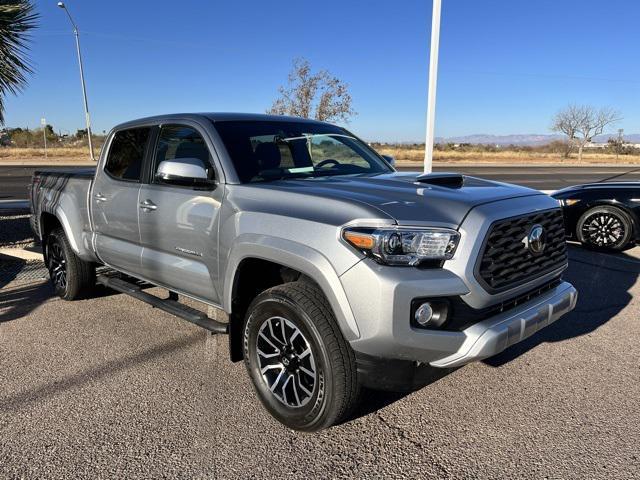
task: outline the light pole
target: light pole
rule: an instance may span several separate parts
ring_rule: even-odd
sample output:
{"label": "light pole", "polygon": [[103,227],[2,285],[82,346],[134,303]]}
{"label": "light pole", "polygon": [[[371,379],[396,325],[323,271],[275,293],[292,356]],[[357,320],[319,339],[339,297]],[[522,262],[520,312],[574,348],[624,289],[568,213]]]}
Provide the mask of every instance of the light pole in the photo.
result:
{"label": "light pole", "polygon": [[616,162],[618,162],[619,155],[624,141],[624,129],[618,129],[618,138],[616,148]]}
{"label": "light pole", "polygon": [[431,173],[432,169],[433,154],[435,127],[435,118],[436,96],[440,29],[441,5],[441,0],[433,0],[432,25],[431,34],[430,57],[429,74],[428,97],[426,125],[425,155],[424,164],[424,173]]}
{"label": "light pole", "polygon": [[79,32],[77,26],[73,20],[66,6],[63,2],[58,2],[57,5],[65,11],[73,27],[73,32],[75,36],[79,66],[82,90],[85,114],[86,127],[87,131],[90,156],[91,160],[95,161],[92,142],[92,136],[90,119],[84,75],[82,59],[79,38]]}
{"label": "light pole", "polygon": [[47,153],[47,145],[46,132],[47,134],[46,127],[46,119],[47,118],[43,117],[41,119],[41,124],[43,131],[44,148],[45,158],[46,159],[48,158]]}

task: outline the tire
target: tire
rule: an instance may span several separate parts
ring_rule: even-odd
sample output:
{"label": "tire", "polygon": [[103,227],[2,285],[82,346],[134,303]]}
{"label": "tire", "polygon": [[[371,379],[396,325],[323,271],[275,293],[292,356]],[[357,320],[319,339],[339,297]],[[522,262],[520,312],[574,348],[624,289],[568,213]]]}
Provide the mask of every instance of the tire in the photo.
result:
{"label": "tire", "polygon": [[62,228],[55,228],[47,237],[45,243],[45,259],[52,283],[57,295],[64,300],[74,300],[89,292],[95,284],[95,265],[81,259],[74,253]]}
{"label": "tire", "polygon": [[579,241],[584,245],[591,248],[603,250],[618,251],[624,250],[630,243],[633,235],[634,226],[632,220],[628,214],[622,210],[616,207],[604,206],[598,206],[590,209],[583,213],[579,219],[576,226],[576,235]]}
{"label": "tire", "polygon": [[307,282],[292,282],[271,288],[257,296],[249,307],[243,329],[243,343],[245,364],[257,394],[264,406],[279,422],[292,429],[310,432],[327,428],[347,418],[357,403],[359,392],[355,355],[340,331],[328,302],[319,288]]}

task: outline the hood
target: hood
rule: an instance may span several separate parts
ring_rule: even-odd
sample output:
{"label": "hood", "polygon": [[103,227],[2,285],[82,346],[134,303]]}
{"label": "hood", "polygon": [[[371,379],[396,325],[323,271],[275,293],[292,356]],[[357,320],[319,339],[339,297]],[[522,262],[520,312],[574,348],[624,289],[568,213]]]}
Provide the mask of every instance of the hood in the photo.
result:
{"label": "hood", "polygon": [[627,181],[625,182],[602,182],[583,184],[571,186],[561,189],[553,193],[552,196],[572,192],[585,190],[602,189],[623,189],[634,188],[636,189],[640,187],[640,182]]}
{"label": "hood", "polygon": [[393,218],[399,225],[417,225],[426,223],[444,226],[458,226],[473,207],[492,202],[513,198],[544,194],[536,190],[524,187],[465,176],[463,186],[457,188],[418,182],[419,173],[391,173],[381,175],[363,176],[318,177],[310,179],[291,179],[259,184],[262,188],[275,189],[283,193],[288,192],[310,196],[365,204],[376,209],[386,216]]}

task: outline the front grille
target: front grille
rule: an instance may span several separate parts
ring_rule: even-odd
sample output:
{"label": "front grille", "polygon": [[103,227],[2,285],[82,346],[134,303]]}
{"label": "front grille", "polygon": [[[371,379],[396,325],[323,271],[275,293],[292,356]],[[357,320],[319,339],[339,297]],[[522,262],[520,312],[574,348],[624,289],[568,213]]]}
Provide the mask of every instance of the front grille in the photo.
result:
{"label": "front grille", "polygon": [[[559,268],[567,262],[567,254],[563,216],[560,209],[554,209],[531,214],[505,219],[495,222],[490,228],[481,252],[476,269],[476,278],[488,292],[494,293],[513,288]],[[536,223],[544,228],[546,235],[546,246],[542,254],[535,255],[528,249],[525,240]]]}

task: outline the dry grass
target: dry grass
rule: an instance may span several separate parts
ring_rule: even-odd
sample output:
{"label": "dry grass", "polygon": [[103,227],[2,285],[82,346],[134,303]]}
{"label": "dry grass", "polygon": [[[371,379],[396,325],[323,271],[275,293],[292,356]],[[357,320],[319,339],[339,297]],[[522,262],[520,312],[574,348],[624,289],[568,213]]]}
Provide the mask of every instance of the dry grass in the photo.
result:
{"label": "dry grass", "polygon": [[[89,151],[88,147],[76,147],[60,148],[62,147],[47,148],[46,156],[43,148],[28,148],[2,147],[0,150],[0,165],[73,165],[94,164],[89,157]],[[96,158],[100,154],[98,149],[95,152]]]}
{"label": "dry grass", "polygon": [[[434,163],[449,165],[454,164],[467,164],[519,165],[536,164],[578,165],[577,156],[573,155],[570,159],[563,159],[559,154],[553,153],[512,151],[504,150],[496,152],[447,150],[434,152]],[[44,154],[44,149],[34,148],[1,147],[0,152],[0,165],[36,165],[49,164],[53,165],[94,164],[89,158],[89,152],[88,147],[48,148],[46,161]],[[424,148],[405,146],[376,146],[377,151],[382,154],[394,156],[397,161],[398,165],[409,166],[421,164],[424,158]],[[585,152],[581,165],[596,164],[640,164],[640,155],[621,155],[616,163],[616,155],[600,152]],[[94,154],[99,155],[99,150]]]}
{"label": "dry grass", "polygon": [[[565,164],[572,165],[579,164],[576,154],[568,159],[564,159],[558,154],[552,153],[511,151],[505,150],[497,152],[465,151],[447,150],[449,151],[434,151],[434,162],[446,164],[456,163],[469,164],[512,164]],[[424,162],[424,148],[408,147],[381,146],[376,149],[381,154],[394,156],[399,164],[412,164]],[[599,152],[588,152],[583,155],[582,164],[640,164],[640,155],[621,155],[616,163],[616,155]]]}
{"label": "dry grass", "polygon": [[[45,158],[45,151],[41,148],[26,148],[4,147],[0,149],[0,159],[15,159],[41,157]],[[88,147],[74,147],[64,148],[56,147],[54,148],[47,148],[47,157],[56,158],[66,158],[70,159],[77,158],[88,158],[89,154],[89,150]]]}

